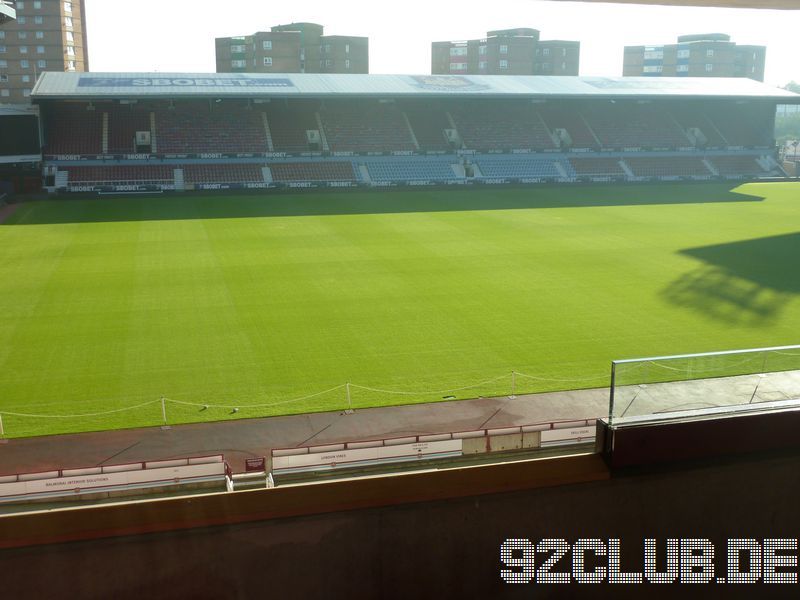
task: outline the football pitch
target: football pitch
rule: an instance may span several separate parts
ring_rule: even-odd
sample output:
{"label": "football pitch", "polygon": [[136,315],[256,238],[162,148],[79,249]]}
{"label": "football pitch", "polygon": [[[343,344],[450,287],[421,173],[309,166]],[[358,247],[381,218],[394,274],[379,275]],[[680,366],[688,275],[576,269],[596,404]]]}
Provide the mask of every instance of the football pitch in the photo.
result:
{"label": "football pitch", "polygon": [[60,199],[22,204],[0,227],[0,409],[6,437],[155,425],[163,423],[163,406],[170,424],[510,394],[514,370],[516,393],[608,386],[610,360],[616,359],[800,343],[800,183],[711,183],[507,189],[482,188],[410,191]]}

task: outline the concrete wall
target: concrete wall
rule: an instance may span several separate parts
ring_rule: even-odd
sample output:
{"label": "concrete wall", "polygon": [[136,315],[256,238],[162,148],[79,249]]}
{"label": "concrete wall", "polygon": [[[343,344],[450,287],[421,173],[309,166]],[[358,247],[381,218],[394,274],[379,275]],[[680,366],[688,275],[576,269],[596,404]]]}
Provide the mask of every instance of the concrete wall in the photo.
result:
{"label": "concrete wall", "polygon": [[685,467],[570,485],[291,518],[275,519],[174,532],[0,551],[4,598],[270,598],[678,598],[797,598],[797,586],[651,585],[505,585],[500,578],[499,547],[506,538],[621,538],[623,570],[641,570],[642,537],[708,537],[721,548],[726,537],[797,537],[800,532],[797,499],[800,495],[800,455],[781,455]]}

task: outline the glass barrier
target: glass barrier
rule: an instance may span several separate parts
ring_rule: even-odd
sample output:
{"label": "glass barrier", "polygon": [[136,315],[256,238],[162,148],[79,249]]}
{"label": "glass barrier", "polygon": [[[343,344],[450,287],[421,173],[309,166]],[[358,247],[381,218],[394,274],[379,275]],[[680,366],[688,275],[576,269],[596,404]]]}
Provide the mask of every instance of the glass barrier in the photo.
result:
{"label": "glass barrier", "polygon": [[728,407],[743,407],[760,403],[788,401],[800,399],[800,346],[782,347],[612,361],[609,424],[647,415],[668,417],[684,411],[705,410]]}

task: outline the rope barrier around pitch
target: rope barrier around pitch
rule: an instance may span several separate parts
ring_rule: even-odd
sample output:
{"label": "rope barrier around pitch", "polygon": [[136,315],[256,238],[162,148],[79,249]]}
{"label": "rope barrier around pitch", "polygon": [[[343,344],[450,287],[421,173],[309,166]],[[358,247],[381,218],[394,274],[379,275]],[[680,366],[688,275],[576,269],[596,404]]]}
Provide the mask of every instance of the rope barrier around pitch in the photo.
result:
{"label": "rope barrier around pitch", "polygon": [[[96,412],[73,414],[38,414],[0,410],[0,416],[9,416],[22,418],[61,419],[76,419],[98,417],[132,411],[157,404],[161,404],[163,413],[166,403],[183,406],[187,406],[205,409],[223,409],[237,411],[244,409],[255,409],[266,408],[300,402],[347,388],[347,402],[351,409],[349,394],[351,388],[377,393],[406,396],[420,396],[444,394],[478,388],[510,378],[512,379],[512,397],[514,393],[514,383],[516,375],[539,381],[570,382],[595,381],[607,376],[600,376],[584,378],[563,379],[539,377],[530,375],[516,371],[512,371],[502,375],[472,384],[460,387],[436,390],[394,390],[361,385],[353,383],[344,383],[318,392],[295,398],[266,403],[252,404],[221,404],[193,402],[172,399],[165,396],[158,399],[145,402],[132,406]],[[166,413],[162,417],[166,424]]]}
{"label": "rope barrier around pitch", "polygon": [[165,397],[163,401],[174,404],[204,408],[238,409],[247,408],[263,408],[302,401],[326,394],[344,388],[347,384],[340,384],[340,385],[318,392],[306,396],[290,399],[270,403],[256,404],[251,404],[225,405],[205,403],[195,403],[171,399]]}
{"label": "rope barrier around pitch", "polygon": [[609,374],[605,374],[591,377],[581,378],[548,378],[529,375],[515,370],[516,375],[517,375],[534,380],[543,381],[561,382],[568,383],[573,382],[596,381],[608,378]]}
{"label": "rope barrier around pitch", "polygon": [[35,414],[21,413],[6,411],[0,411],[0,414],[8,416],[12,416],[30,418],[50,418],[54,419],[63,418],[84,418],[89,417],[102,416],[134,410],[160,402],[160,400],[153,400],[133,406],[93,413],[89,413],[65,415],[53,415]]}
{"label": "rope barrier around pitch", "polygon": [[416,396],[448,393],[477,388],[506,378],[511,377],[511,373],[503,375],[488,380],[462,387],[449,389],[439,390],[413,391],[391,390],[376,388],[350,383],[350,387],[374,392],[399,395],[418,395]]}

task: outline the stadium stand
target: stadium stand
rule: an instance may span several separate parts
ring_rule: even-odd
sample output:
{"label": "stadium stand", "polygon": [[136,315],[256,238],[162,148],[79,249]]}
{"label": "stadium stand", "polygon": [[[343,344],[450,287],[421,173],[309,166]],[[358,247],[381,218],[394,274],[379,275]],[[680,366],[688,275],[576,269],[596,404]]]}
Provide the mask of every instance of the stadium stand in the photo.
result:
{"label": "stadium stand", "polygon": [[264,181],[261,165],[251,164],[195,164],[183,165],[184,182],[189,183],[260,183]]}
{"label": "stadium stand", "polygon": [[425,160],[423,157],[411,160],[392,160],[370,161],[367,166],[370,178],[374,181],[443,181],[456,179],[456,175],[451,166],[450,162]]}
{"label": "stadium stand", "polygon": [[135,136],[138,131],[151,131],[151,114],[149,110],[142,110],[133,105],[120,105],[113,104],[103,108],[101,112],[107,113],[108,130],[104,135],[107,140],[107,153],[113,154],[120,153],[136,153],[136,147]]}
{"label": "stadium stand", "polygon": [[320,112],[328,145],[331,151],[375,152],[396,151],[413,151],[417,149],[413,142],[410,129],[401,112],[394,103],[380,104],[376,102],[335,103]]}
{"label": "stadium stand", "polygon": [[678,125],[667,114],[648,104],[622,103],[598,103],[590,108],[584,109],[581,113],[604,148],[618,149],[631,148],[675,148],[688,147],[691,143]]}
{"label": "stadium stand", "polygon": [[69,174],[69,181],[75,183],[82,182],[100,182],[115,183],[136,182],[140,183],[149,182],[159,182],[172,183],[174,176],[173,168],[165,165],[151,166],[138,166],[118,165],[116,166],[71,166],[66,168]]}
{"label": "stadium stand", "polygon": [[567,165],[560,161],[543,159],[491,156],[476,157],[475,161],[483,177],[490,178],[515,179],[522,178],[554,178],[574,176],[574,171]]}
{"label": "stadium stand", "polygon": [[611,158],[600,157],[596,158],[570,158],[569,161],[577,176],[617,176],[621,177],[626,175],[617,158]]}
{"label": "stadium stand", "polygon": [[[712,121],[700,110],[695,106],[676,105],[670,108],[670,112],[684,131],[688,132],[692,145],[699,148],[721,148],[729,146],[727,142]],[[692,136],[695,140],[691,140]]]}
{"label": "stadium stand", "polygon": [[302,162],[274,163],[269,166],[274,181],[285,182],[349,181],[353,182],[357,180],[352,163],[343,161],[329,162]]}
{"label": "stadium stand", "polygon": [[[78,188],[80,182],[103,182],[102,191],[118,183],[123,191],[153,191],[152,182],[163,181],[162,189],[243,188],[373,185],[433,182],[450,183],[593,179],[758,177],[782,175],[778,166],[770,171],[775,104],[794,100],[755,82],[728,82],[722,87],[701,81],[682,81],[680,90],[643,78],[560,78],[558,83],[523,77],[503,77],[503,85],[457,77],[364,76],[312,75],[282,78],[259,76],[216,84],[214,75],[197,79],[192,75],[135,79],[135,85],[123,74],[46,73],[32,95],[42,114],[44,171],[48,190]],[[117,76],[121,82],[93,98],[91,88],[105,86]],[[151,143],[136,144],[136,132],[150,132]],[[102,86],[87,82],[100,76]],[[139,181],[146,189],[130,188]],[[688,95],[686,87],[698,90]]]}
{"label": "stadium stand", "polygon": [[437,108],[430,109],[417,107],[405,108],[405,113],[408,118],[421,151],[450,151],[450,145],[446,137],[445,130],[451,128],[444,110]]}
{"label": "stadium stand", "polygon": [[315,103],[296,101],[291,106],[284,102],[272,102],[266,105],[266,113],[274,152],[303,152],[311,150],[307,136],[306,131],[319,129],[315,116]]}
{"label": "stadium stand", "polygon": [[45,137],[45,152],[49,154],[100,154],[102,150],[102,114],[90,104],[63,103],[53,106],[52,110],[48,111],[44,119]]}
{"label": "stadium stand", "polygon": [[167,153],[263,153],[267,151],[267,144],[264,125],[261,111],[247,108],[245,104],[238,104],[227,101],[211,108],[207,102],[182,103],[181,109],[161,108],[156,111],[156,135],[159,151]]}
{"label": "stadium stand", "polygon": [[710,159],[713,165],[721,176],[734,176],[738,175],[745,176],[752,176],[764,174],[765,170],[756,162],[756,157],[749,155],[734,155],[730,156],[715,156]]}
{"label": "stadium stand", "polygon": [[708,177],[712,174],[699,157],[633,157],[625,158],[625,162],[636,176],[653,177]]}
{"label": "stadium stand", "polygon": [[537,110],[550,130],[555,131],[559,129],[565,130],[570,139],[570,143],[565,147],[580,149],[599,149],[599,144],[596,138],[580,115],[576,110],[568,110],[547,102]]}
{"label": "stadium stand", "polygon": [[465,147],[480,151],[511,149],[554,149],[558,147],[552,138],[543,120],[530,103],[511,101],[492,103],[484,101],[457,103],[450,112],[453,118]]}
{"label": "stadium stand", "polygon": [[726,141],[728,146],[757,147],[773,147],[772,134],[774,126],[769,124],[770,119],[774,119],[774,111],[770,114],[763,111],[747,110],[738,105],[718,107],[712,114],[707,114]]}

